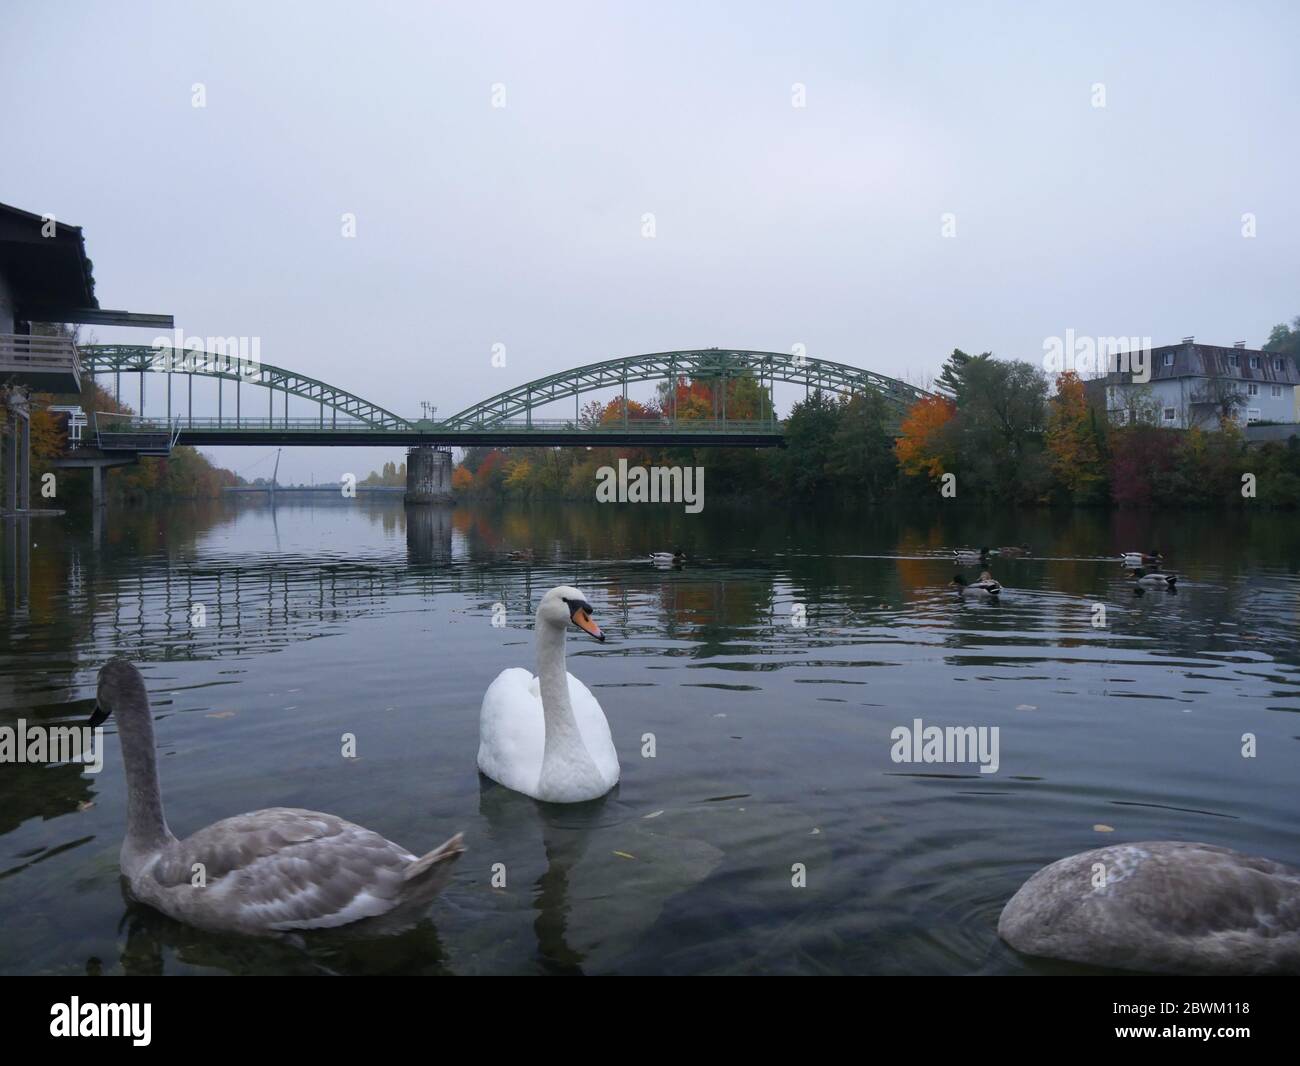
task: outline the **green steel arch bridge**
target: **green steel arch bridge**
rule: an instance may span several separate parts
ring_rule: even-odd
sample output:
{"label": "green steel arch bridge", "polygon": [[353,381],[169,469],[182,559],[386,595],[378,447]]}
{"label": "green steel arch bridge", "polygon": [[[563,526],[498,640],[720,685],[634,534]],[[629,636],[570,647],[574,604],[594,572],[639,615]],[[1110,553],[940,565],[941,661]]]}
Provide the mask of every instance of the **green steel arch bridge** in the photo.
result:
{"label": "green steel arch bridge", "polygon": [[[766,386],[780,381],[840,395],[873,392],[883,397],[898,417],[927,391],[902,381],[845,364],[781,353],[711,348],[639,355],[590,364],[525,383],[442,419],[406,418],[343,389],[290,370],[234,354],[136,345],[88,345],[78,348],[83,379],[112,378],[117,398],[129,404],[132,396],[123,392],[123,374],[138,376],[138,410],[145,410],[146,378],[162,379],[165,401],[150,391],[150,407],[164,407],[163,414],[124,416],[98,414],[90,428],[101,448],[147,453],[168,451],[171,445],[493,445],[624,445],[633,443],[756,446],[781,446],[784,442],[783,424],[772,409],[743,419],[727,415],[725,387],[713,390],[720,404],[710,419],[678,418],[675,408],[654,419],[627,418],[620,423],[586,424],[579,408],[584,394],[619,389],[626,400],[629,384],[689,379],[709,381],[754,380],[767,398]],[[216,416],[193,414],[194,378],[218,379]],[[536,411],[572,400],[573,418],[537,417]],[[290,397],[317,404],[316,416],[289,415]]]}

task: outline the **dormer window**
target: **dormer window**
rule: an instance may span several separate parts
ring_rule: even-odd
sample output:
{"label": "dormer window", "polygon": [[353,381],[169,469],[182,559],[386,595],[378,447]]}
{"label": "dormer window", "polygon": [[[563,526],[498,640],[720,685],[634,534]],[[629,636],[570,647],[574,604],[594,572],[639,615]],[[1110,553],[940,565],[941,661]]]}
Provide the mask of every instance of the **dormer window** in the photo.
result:
{"label": "dormer window", "polygon": [[1174,353],[1168,352],[1163,354],[1162,365],[1166,367],[1174,366]]}
{"label": "dormer window", "polygon": [[1228,365],[1233,368],[1239,368],[1240,363],[1239,360],[1239,355],[1235,354],[1229,354],[1228,359]]}
{"label": "dormer window", "polygon": [[1249,364],[1251,369],[1261,369],[1261,358],[1257,356],[1251,357],[1250,358]]}
{"label": "dormer window", "polygon": [[1275,359],[1273,362],[1273,367],[1274,371],[1280,372],[1283,370],[1284,364],[1283,360],[1279,359]]}

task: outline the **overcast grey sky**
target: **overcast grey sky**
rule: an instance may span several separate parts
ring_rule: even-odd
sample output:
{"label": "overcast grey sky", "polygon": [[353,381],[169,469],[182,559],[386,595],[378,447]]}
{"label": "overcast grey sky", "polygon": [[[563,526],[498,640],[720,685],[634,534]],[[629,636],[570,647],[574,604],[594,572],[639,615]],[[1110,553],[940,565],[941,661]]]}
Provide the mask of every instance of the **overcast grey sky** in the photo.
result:
{"label": "overcast grey sky", "polygon": [[[1273,324],[1300,313],[1299,5],[1293,3],[735,4],[103,3],[8,0],[0,14],[0,201],[84,226],[102,307],[173,313],[186,334],[260,336],[262,360],[307,372],[409,416],[428,398],[447,414],[516,383],[606,357],[711,345],[809,353],[921,382],[954,346],[1041,361],[1045,337],[1075,333],[1261,344]],[[286,451],[281,480],[331,479],[403,457],[400,449]],[[246,467],[267,449],[214,449],[223,466]],[[95,327],[97,340],[149,341],[154,333]],[[357,238],[341,237],[342,213],[356,214]],[[1245,213],[1256,216],[1257,237],[1241,236]],[[941,236],[944,214],[956,215],[956,237]],[[192,107],[193,84],[203,83],[207,107]],[[496,343],[506,345],[506,367],[490,365]],[[654,239],[641,236],[644,214],[655,215]],[[792,106],[795,83],[806,86],[806,107]],[[505,85],[505,108],[491,106],[496,84]]]}

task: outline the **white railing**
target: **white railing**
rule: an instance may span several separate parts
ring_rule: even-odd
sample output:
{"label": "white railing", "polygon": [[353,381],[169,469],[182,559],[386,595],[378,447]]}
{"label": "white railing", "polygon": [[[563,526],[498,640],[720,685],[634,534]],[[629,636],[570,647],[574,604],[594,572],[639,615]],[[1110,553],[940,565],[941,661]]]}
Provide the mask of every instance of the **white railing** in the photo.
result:
{"label": "white railing", "polygon": [[0,334],[0,371],[41,373],[46,372],[69,371],[79,382],[80,370],[77,350],[71,339],[66,337],[7,334]]}

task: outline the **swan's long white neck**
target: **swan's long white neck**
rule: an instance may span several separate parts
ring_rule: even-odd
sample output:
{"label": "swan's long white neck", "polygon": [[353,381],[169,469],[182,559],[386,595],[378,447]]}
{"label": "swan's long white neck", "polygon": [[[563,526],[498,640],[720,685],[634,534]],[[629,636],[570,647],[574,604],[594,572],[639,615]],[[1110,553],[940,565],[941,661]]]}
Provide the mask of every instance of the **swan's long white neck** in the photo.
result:
{"label": "swan's long white neck", "polygon": [[545,725],[545,738],[541,774],[541,782],[549,781],[548,769],[554,773],[560,766],[571,774],[576,764],[585,764],[595,771],[595,765],[583,741],[570,700],[565,652],[565,630],[539,617],[536,622],[537,668]]}

